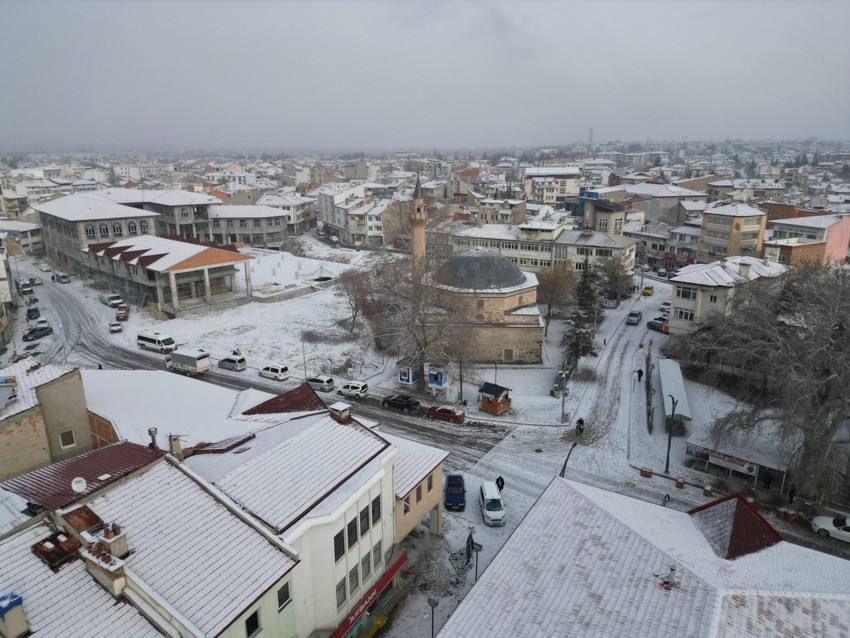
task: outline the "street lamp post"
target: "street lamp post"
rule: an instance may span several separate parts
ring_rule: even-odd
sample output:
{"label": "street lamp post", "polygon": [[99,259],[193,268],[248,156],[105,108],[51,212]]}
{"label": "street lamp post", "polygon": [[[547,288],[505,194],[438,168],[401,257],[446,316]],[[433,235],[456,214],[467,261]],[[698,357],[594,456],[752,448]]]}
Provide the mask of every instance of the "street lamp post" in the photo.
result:
{"label": "street lamp post", "polygon": [[570,448],[567,456],[560,472],[560,477],[563,478],[565,474],[566,467],[573,449],[577,446],[577,442],[573,442]]}
{"label": "street lamp post", "polygon": [[672,407],[671,420],[669,427],[668,434],[668,442],[666,460],[665,470],[665,474],[669,474],[670,453],[672,441],[673,433],[673,424],[675,420],[675,417],[677,405],[677,401],[672,394],[667,394],[671,399],[672,403]]}
{"label": "street lamp post", "polygon": [[431,620],[432,638],[434,638],[435,633],[434,626],[434,609],[438,606],[439,602],[437,599],[428,597],[427,602],[431,609]]}
{"label": "street lamp post", "polygon": [[475,552],[475,583],[477,583],[478,571],[478,557],[479,553],[483,547],[483,545],[477,542],[473,542],[473,549]]}

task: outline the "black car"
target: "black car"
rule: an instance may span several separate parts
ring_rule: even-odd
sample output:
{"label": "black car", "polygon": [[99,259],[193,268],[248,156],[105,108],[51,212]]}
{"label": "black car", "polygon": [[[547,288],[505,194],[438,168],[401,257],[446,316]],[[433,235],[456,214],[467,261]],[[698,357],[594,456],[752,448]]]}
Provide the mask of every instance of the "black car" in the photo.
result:
{"label": "black car", "polygon": [[646,327],[651,330],[661,332],[665,334],[669,334],[669,329],[668,324],[655,321],[650,321],[646,323]]}
{"label": "black car", "polygon": [[419,401],[407,395],[393,395],[382,399],[382,406],[386,408],[392,408],[404,411],[405,412],[415,412],[420,410],[421,405]]}
{"label": "black car", "polygon": [[31,307],[27,309],[27,320],[33,320],[37,319],[41,316],[40,311],[38,307]]}
{"label": "black car", "polygon": [[33,341],[44,337],[49,335],[53,333],[53,328],[49,326],[45,326],[43,327],[38,327],[28,330],[23,336],[23,341]]}

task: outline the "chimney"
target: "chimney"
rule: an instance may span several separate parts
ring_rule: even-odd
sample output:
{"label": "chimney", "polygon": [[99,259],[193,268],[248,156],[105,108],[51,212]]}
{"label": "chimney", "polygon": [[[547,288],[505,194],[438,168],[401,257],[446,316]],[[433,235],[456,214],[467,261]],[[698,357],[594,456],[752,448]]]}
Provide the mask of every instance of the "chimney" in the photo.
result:
{"label": "chimney", "polygon": [[182,449],[180,439],[180,435],[175,435],[171,434],[168,436],[169,442],[169,453],[180,458],[182,457]]}
{"label": "chimney", "polygon": [[124,572],[124,561],[111,555],[101,542],[91,545],[82,551],[87,571],[115,598],[121,595],[126,585],[126,578]]}
{"label": "chimney", "polygon": [[10,638],[19,638],[29,635],[30,631],[23,607],[22,601],[22,597],[12,592],[0,596],[0,635]]}
{"label": "chimney", "polygon": [[739,275],[746,279],[750,279],[750,264],[742,262],[739,265]]}
{"label": "chimney", "polygon": [[129,548],[126,534],[116,522],[111,525],[103,529],[102,536],[98,539],[112,556],[122,559],[126,558],[129,554]]}
{"label": "chimney", "polygon": [[158,431],[156,427],[152,427],[148,429],[148,433],[151,438],[151,442],[149,445],[149,449],[157,450],[158,448],[156,440],[156,436]]}
{"label": "chimney", "polygon": [[346,424],[351,420],[350,405],[340,401],[329,406],[330,413],[332,418],[339,423]]}

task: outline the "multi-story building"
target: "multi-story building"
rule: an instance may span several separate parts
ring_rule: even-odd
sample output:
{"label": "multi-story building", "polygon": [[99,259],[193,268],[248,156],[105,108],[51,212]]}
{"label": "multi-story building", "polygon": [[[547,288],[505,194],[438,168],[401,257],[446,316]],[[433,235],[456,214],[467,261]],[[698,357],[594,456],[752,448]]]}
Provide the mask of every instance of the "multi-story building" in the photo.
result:
{"label": "multi-story building", "polygon": [[[771,224],[772,232],[770,241],[765,243],[765,253],[769,253],[769,248],[776,248],[776,260],[782,263],[793,263],[799,261],[816,260],[825,263],[841,263],[845,261],[850,247],[850,214],[821,214],[782,220],[773,220]],[[813,252],[813,243],[821,244],[820,250]],[[804,243],[796,242],[786,240],[804,240]],[[798,253],[795,257],[788,253]],[[816,258],[820,251],[820,259]]]}
{"label": "multi-story building", "polygon": [[563,200],[568,197],[573,197],[579,194],[581,178],[581,169],[576,166],[541,166],[539,167],[527,167],[524,171],[523,190],[531,201],[540,204],[548,204],[552,205]]}
{"label": "multi-story building", "polygon": [[593,230],[589,228],[566,230],[560,234],[554,243],[553,258],[553,264],[566,263],[571,269],[579,271],[585,269],[585,263],[592,267],[602,267],[605,261],[612,258],[619,260],[626,272],[630,272],[634,269],[636,250],[636,241],[628,237]]}
{"label": "multi-story building", "polygon": [[712,182],[708,184],[708,201],[712,202],[722,200],[728,197],[733,197],[735,193],[744,192],[745,194],[741,199],[748,201],[761,201],[766,200],[783,201],[785,196],[786,188],[783,181],[776,179],[725,179]]}
{"label": "multi-story building", "polygon": [[29,255],[42,253],[45,248],[42,235],[42,230],[41,225],[32,223],[14,220],[0,220],[0,233],[5,234],[5,241],[3,241],[3,246],[8,254],[22,254]]}
{"label": "multi-story building", "polygon": [[602,199],[598,200],[591,200],[589,199],[584,201],[583,210],[583,218],[582,227],[589,228],[602,232],[609,232],[615,234],[622,234],[626,216],[625,209],[622,205]]}
{"label": "multi-story building", "polygon": [[173,237],[191,239],[201,239],[208,226],[208,207],[222,203],[219,199],[202,193],[195,193],[179,190],[140,190],[119,188],[97,191],[96,195],[112,202],[158,214],[156,218],[156,234],[161,237]]}
{"label": "multi-story building", "polygon": [[693,331],[702,317],[709,312],[724,312],[737,286],[742,285],[759,278],[780,276],[788,270],[787,266],[756,257],[734,255],[713,262],[689,265],[681,269],[677,276],[670,279],[673,289],[669,325],[670,335],[685,334]]}
{"label": "multi-story building", "polygon": [[157,164],[117,164],[112,167],[114,175],[118,178],[126,180],[130,180],[137,183],[147,179],[152,179],[173,171],[173,165]]}
{"label": "multi-story building", "polygon": [[208,207],[209,225],[205,234],[213,241],[220,244],[229,244],[242,243],[249,246],[278,249],[287,235],[286,231],[290,213],[280,209],[258,204],[259,205],[217,205]]}
{"label": "multi-story building", "polygon": [[312,193],[318,200],[318,219],[323,225],[328,236],[340,239],[347,235],[348,211],[355,201],[366,198],[364,184],[334,183],[325,185]]}
{"label": "multi-story building", "polygon": [[710,263],[723,256],[749,253],[760,254],[767,220],[766,212],[740,202],[706,209],[702,215],[702,223],[698,251],[698,261],[702,263]]}
{"label": "multi-story building", "polygon": [[285,232],[291,235],[298,234],[316,226],[316,198],[306,197],[293,193],[265,193],[258,199],[257,204],[279,209],[287,213],[286,227]]}

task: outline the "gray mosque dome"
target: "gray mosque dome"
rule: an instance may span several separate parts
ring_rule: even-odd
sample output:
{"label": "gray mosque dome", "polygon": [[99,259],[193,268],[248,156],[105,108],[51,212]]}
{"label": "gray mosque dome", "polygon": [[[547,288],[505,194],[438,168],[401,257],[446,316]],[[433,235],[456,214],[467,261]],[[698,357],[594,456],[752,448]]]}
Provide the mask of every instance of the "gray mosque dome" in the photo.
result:
{"label": "gray mosque dome", "polygon": [[521,285],[526,282],[526,277],[509,258],[503,256],[485,249],[478,248],[451,256],[439,269],[435,277],[437,283],[455,288],[479,290],[509,288]]}

